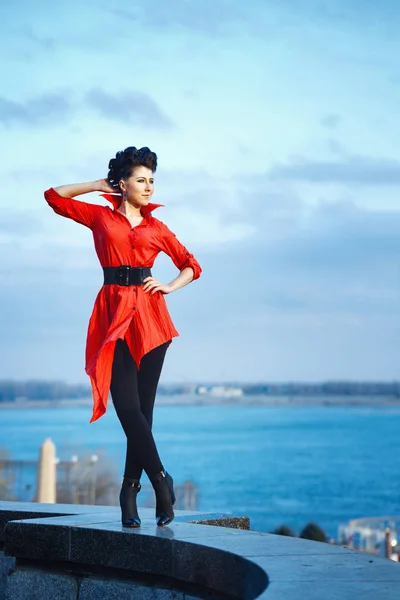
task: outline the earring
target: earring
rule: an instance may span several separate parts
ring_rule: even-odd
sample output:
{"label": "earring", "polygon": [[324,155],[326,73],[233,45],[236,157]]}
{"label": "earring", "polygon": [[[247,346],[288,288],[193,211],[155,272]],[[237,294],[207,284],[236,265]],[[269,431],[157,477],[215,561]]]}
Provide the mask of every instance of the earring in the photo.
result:
{"label": "earring", "polygon": [[123,200],[126,201],[127,197],[126,191],[123,191]]}

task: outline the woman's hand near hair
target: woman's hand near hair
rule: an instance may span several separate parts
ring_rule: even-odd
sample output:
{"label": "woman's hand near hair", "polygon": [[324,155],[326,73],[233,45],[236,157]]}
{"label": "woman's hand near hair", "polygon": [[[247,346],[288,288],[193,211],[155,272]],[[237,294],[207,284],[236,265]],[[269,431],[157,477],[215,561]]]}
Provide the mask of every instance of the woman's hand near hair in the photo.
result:
{"label": "woman's hand near hair", "polygon": [[57,186],[53,189],[62,197],[67,198],[72,198],[79,195],[87,193],[94,192],[98,191],[106,193],[120,193],[118,189],[113,188],[107,179],[101,179],[91,182],[80,183]]}
{"label": "woman's hand near hair", "polygon": [[107,178],[104,179],[101,179],[94,182],[97,187],[96,191],[100,191],[106,193],[113,193],[122,195],[119,189],[112,186]]}

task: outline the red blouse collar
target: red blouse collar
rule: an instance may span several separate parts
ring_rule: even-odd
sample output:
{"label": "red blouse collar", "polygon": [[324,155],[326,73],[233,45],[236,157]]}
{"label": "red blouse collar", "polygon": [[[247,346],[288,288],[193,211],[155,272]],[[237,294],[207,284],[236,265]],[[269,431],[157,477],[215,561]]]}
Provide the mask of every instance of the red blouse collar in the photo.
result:
{"label": "red blouse collar", "polygon": [[[107,200],[112,203],[114,209],[117,209],[121,203],[123,197],[119,194],[111,194],[105,193],[107,194],[99,194]],[[141,213],[144,217],[151,213],[156,208],[164,206],[163,204],[150,203],[147,205],[141,207]]]}

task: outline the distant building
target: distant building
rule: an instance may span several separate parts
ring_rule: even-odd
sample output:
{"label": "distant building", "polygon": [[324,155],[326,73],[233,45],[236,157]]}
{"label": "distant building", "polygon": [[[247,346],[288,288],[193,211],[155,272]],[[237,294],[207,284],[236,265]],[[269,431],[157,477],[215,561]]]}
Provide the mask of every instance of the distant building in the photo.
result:
{"label": "distant building", "polygon": [[338,544],[346,547],[352,549],[366,552],[389,558],[393,560],[398,561],[400,557],[400,516],[384,516],[380,517],[362,518],[349,521],[347,524],[340,525],[338,531]]}
{"label": "distant building", "polygon": [[197,394],[202,395],[208,395],[216,397],[239,397],[244,395],[243,389],[237,387],[221,385],[214,386],[199,386],[196,391]]}

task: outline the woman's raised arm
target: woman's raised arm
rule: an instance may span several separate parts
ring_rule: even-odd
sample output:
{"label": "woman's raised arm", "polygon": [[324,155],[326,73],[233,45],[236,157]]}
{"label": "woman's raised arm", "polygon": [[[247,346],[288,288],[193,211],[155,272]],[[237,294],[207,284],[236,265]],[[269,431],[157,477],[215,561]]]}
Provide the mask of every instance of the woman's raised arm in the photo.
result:
{"label": "woman's raised arm", "polygon": [[87,193],[99,191],[107,193],[119,193],[119,190],[113,189],[106,179],[101,179],[96,181],[63,185],[53,188],[61,197],[68,198],[72,198],[79,195]]}
{"label": "woman's raised arm", "polygon": [[44,192],[44,196],[49,206],[53,209],[55,213],[73,220],[92,229],[97,214],[105,208],[103,207],[78,200],[73,200],[73,196],[96,191],[101,191],[105,192],[116,191],[110,185],[107,180],[103,179],[92,182],[64,185],[49,189]]}

